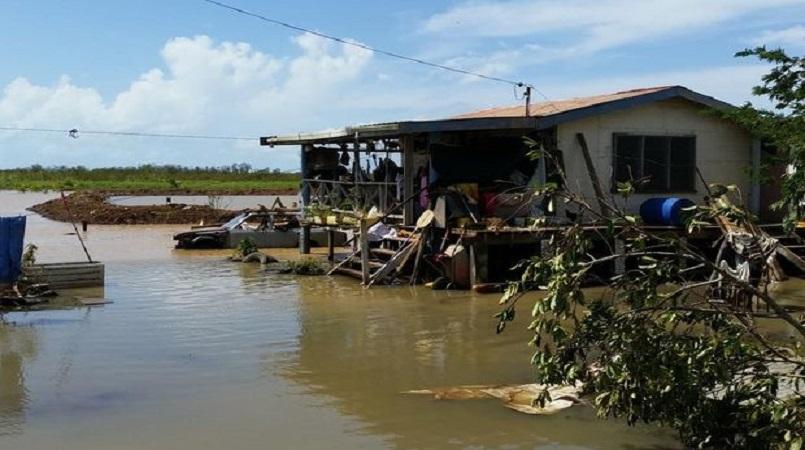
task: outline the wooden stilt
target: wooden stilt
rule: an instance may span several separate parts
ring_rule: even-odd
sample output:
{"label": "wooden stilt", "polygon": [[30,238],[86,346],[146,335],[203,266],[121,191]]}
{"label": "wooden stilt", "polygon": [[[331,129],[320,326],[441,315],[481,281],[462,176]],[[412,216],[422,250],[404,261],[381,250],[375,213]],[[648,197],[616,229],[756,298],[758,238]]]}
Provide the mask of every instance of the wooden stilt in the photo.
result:
{"label": "wooden stilt", "polygon": [[361,261],[362,283],[366,287],[370,282],[370,271],[369,262],[370,256],[368,232],[369,226],[369,221],[366,219],[361,219],[360,224],[359,249],[360,247]]}
{"label": "wooden stilt", "polygon": [[300,231],[299,242],[299,248],[301,254],[310,254],[310,233],[311,225],[303,225]]}
{"label": "wooden stilt", "polygon": [[327,257],[328,261],[333,262],[335,257],[334,252],[334,246],[335,234],[334,230],[328,228],[327,233],[328,248],[328,252]]}

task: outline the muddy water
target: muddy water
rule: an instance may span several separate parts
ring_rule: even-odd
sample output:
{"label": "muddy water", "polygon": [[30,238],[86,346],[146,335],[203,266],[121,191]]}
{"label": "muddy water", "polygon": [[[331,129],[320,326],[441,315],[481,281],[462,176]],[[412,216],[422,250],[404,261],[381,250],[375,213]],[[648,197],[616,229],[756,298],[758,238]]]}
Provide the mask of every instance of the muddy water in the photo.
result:
{"label": "muddy water", "polygon": [[[131,449],[374,448],[415,449],[470,448],[609,449],[656,449],[679,448],[670,432],[651,427],[629,428],[617,422],[598,421],[589,409],[579,406],[550,417],[529,417],[505,409],[495,401],[447,402],[399,395],[399,391],[437,386],[480,383],[518,383],[530,381],[528,335],[523,322],[498,337],[493,330],[497,297],[405,287],[364,290],[351,280],[321,277],[307,278],[264,274],[256,267],[224,262],[222,252],[190,253],[171,250],[170,234],[183,227],[164,226],[91,226],[86,236],[90,253],[107,264],[106,298],[115,302],[101,308],[8,315],[0,326],[0,449]],[[43,260],[80,260],[83,255],[70,226],[31,216],[27,239],[40,245]],[[25,206],[42,201],[42,194],[0,193],[0,216],[24,211]]]}

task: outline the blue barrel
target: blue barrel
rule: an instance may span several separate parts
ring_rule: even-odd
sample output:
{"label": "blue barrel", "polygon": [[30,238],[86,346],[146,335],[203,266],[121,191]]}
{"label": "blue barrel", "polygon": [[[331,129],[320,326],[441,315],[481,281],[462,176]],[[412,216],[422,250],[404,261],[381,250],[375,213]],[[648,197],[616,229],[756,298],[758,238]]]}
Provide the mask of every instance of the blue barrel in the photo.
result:
{"label": "blue barrel", "polygon": [[642,203],[640,207],[640,215],[644,222],[649,225],[655,225],[678,226],[682,225],[682,209],[687,207],[694,206],[694,203],[688,199],[673,197],[659,197],[649,199]]}
{"label": "blue barrel", "polygon": [[0,283],[13,283],[17,281],[21,271],[21,263],[26,223],[26,217],[22,216],[20,217],[0,217]]}

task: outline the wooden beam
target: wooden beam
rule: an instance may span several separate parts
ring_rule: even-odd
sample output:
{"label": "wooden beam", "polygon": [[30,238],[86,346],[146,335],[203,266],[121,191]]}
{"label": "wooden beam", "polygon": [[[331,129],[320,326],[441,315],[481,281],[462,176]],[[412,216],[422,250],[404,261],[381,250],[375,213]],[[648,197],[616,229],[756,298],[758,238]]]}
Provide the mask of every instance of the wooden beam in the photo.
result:
{"label": "wooden beam", "polygon": [[583,133],[576,133],[576,138],[581,148],[585,162],[601,211],[602,215],[610,215],[611,211],[606,202],[603,189],[599,178],[595,169],[594,164],[589,151],[585,137]]}
{"label": "wooden beam", "polygon": [[413,136],[407,135],[402,138],[400,143],[403,151],[402,161],[404,178],[403,185],[403,199],[412,199],[407,201],[403,207],[403,223],[406,225],[412,225],[414,222],[414,205],[416,202],[411,198],[414,194],[415,190],[414,183],[415,178],[414,155],[414,140]]}

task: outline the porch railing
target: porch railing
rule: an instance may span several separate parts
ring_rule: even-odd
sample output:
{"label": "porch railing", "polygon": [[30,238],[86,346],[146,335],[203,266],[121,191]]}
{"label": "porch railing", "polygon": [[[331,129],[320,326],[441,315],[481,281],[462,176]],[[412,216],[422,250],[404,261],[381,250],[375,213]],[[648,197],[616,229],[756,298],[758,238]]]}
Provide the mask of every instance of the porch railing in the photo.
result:
{"label": "porch railing", "polygon": [[307,188],[309,196],[309,204],[331,209],[357,212],[370,210],[374,206],[381,212],[385,212],[397,202],[397,185],[393,182],[346,182],[331,180],[303,179],[303,189]]}

